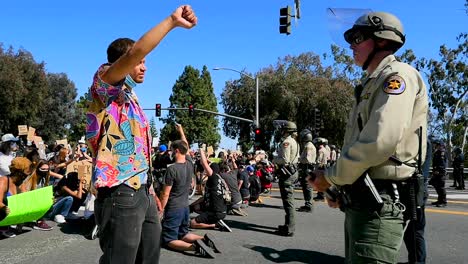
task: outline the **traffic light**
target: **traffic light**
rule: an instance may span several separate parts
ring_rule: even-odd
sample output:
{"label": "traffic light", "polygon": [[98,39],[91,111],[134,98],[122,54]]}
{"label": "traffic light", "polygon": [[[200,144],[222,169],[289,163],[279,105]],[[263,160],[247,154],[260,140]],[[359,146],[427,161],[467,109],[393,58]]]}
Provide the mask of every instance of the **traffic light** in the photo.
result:
{"label": "traffic light", "polygon": [[156,117],[160,117],[161,115],[161,104],[156,104],[155,110],[156,116]]}
{"label": "traffic light", "polygon": [[314,126],[316,130],[323,129],[324,127],[323,120],[321,112],[318,108],[314,108]]}
{"label": "traffic light", "polygon": [[194,116],[194,108],[193,104],[191,104],[188,106],[189,116]]}
{"label": "traffic light", "polygon": [[287,34],[287,35],[291,34],[291,16],[292,18],[291,11],[291,7],[289,6],[280,9],[280,19],[279,17],[280,24],[279,28],[280,34]]}
{"label": "traffic light", "polygon": [[254,131],[255,135],[254,142],[254,146],[256,150],[260,150],[264,142],[264,134],[261,128],[256,128]]}

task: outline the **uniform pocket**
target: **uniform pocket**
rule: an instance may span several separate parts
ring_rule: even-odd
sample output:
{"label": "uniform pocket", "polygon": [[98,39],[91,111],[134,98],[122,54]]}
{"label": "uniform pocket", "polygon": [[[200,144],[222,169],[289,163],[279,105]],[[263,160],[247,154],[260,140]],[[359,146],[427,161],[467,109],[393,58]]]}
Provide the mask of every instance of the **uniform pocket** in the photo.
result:
{"label": "uniform pocket", "polygon": [[399,254],[398,250],[396,250],[387,246],[375,243],[361,242],[357,242],[354,244],[355,252],[356,254],[352,256],[351,263],[355,264],[360,263],[396,263],[396,259]]}

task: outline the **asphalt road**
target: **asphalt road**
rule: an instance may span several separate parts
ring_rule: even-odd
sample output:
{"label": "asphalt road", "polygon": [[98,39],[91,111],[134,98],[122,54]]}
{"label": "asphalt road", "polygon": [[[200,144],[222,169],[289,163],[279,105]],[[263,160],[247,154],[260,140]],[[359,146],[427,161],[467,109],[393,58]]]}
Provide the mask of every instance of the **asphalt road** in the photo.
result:
{"label": "asphalt road", "polygon": [[[170,251],[163,249],[161,253],[161,263],[331,263],[344,263],[344,242],[343,228],[344,214],[337,210],[329,208],[323,202],[315,203],[314,213],[297,213],[296,233],[294,237],[280,237],[273,233],[277,225],[282,224],[284,215],[279,197],[279,192],[274,188],[272,193],[264,198],[264,205],[256,207],[250,206],[247,210],[250,215],[246,217],[234,216],[228,216],[225,221],[233,229],[232,233],[223,232],[212,230],[192,230],[202,235],[206,232],[213,234],[217,240],[223,252],[217,255],[216,259],[204,259],[197,256]],[[58,226],[52,222],[48,222],[55,227],[52,231],[38,231],[25,227],[23,233],[19,234],[14,238],[0,240],[0,263],[14,264],[19,263],[23,264],[30,263],[40,264],[61,263],[73,264],[86,263],[97,263],[101,252],[99,247],[98,240],[89,240],[84,237],[85,229],[77,224],[69,223]],[[468,229],[468,191],[456,191],[449,188],[448,195],[450,201],[448,207],[442,208],[427,206],[427,221],[426,234],[428,250],[428,256],[427,263],[468,263],[467,239]],[[298,190],[296,194],[296,207],[302,205],[302,193]],[[405,262],[407,254],[403,245],[400,256],[400,262]]]}

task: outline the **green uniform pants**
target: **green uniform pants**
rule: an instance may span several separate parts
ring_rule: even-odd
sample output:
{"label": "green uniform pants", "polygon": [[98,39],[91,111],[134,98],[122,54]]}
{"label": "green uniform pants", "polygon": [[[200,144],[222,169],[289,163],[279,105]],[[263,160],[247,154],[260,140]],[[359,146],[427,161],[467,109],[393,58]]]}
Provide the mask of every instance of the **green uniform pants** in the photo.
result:
{"label": "green uniform pants", "polygon": [[293,184],[296,180],[298,176],[297,172],[291,176],[286,179],[282,174],[279,179],[279,185],[281,197],[286,215],[285,216],[285,223],[284,225],[288,227],[289,232],[295,232],[295,214],[294,195],[294,191]]}
{"label": "green uniform pants", "polygon": [[303,171],[300,171],[299,176],[301,178],[299,178],[301,186],[303,193],[305,204],[306,207],[312,208],[312,189],[309,185],[306,179],[308,175],[307,176],[307,172]]}
{"label": "green uniform pants", "polygon": [[345,249],[346,261],[353,264],[364,263],[368,264],[375,263],[397,263],[400,248],[402,243],[404,232],[403,212],[393,204],[393,202],[389,195],[381,195],[384,202],[384,204],[380,212],[372,211],[366,208],[345,208]]}

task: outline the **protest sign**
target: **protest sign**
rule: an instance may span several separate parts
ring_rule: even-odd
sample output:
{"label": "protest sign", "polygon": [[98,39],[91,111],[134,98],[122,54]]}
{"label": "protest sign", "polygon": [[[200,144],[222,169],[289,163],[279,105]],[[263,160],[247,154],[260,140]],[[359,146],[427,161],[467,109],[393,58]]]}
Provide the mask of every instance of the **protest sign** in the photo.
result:
{"label": "protest sign", "polygon": [[28,129],[27,138],[28,141],[34,141],[35,132],[35,128],[34,128],[30,126]]}
{"label": "protest sign", "polygon": [[83,187],[83,189],[88,190],[89,190],[91,183],[92,167],[92,163],[87,161],[74,161],[67,166],[66,170],[66,174],[67,174],[71,172],[76,172],[78,173],[78,177],[80,180],[84,180]]}
{"label": "protest sign", "polygon": [[27,125],[18,125],[18,135],[20,136],[24,135],[28,135],[28,129]]}
{"label": "protest sign", "polygon": [[66,147],[68,146],[68,142],[67,139],[63,139],[61,140],[56,140],[56,145],[60,145],[61,144]]}
{"label": "protest sign", "polygon": [[53,199],[52,186],[48,186],[43,188],[14,195],[8,197],[8,206],[10,210],[10,214],[4,219],[0,222],[0,226],[6,226],[23,223],[36,221],[44,216],[53,204]]}

